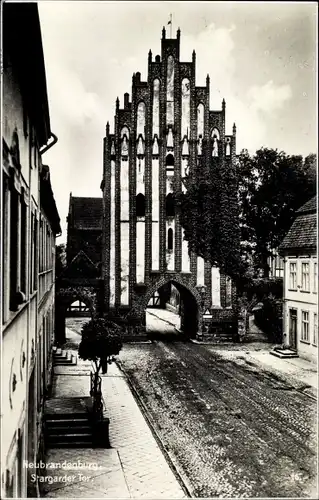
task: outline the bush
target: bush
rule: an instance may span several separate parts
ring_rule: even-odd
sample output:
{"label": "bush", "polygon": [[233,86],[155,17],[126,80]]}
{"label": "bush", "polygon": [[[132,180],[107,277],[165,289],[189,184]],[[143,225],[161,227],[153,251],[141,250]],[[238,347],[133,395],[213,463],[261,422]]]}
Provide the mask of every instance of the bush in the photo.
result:
{"label": "bush", "polygon": [[273,295],[269,295],[263,299],[263,307],[255,312],[255,321],[256,325],[264,331],[272,342],[277,343],[282,343],[282,300],[276,299]]}
{"label": "bush", "polygon": [[283,278],[257,278],[259,279],[254,279],[249,282],[249,286],[247,286],[246,292],[248,300],[250,300],[254,297],[256,297],[257,301],[263,301],[271,296],[272,296],[276,299],[281,299],[283,295]]}

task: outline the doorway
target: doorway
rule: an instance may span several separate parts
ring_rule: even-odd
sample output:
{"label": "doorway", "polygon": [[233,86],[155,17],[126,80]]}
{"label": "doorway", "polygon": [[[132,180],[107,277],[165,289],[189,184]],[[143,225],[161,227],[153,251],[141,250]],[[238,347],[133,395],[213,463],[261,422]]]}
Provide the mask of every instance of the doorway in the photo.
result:
{"label": "doorway", "polygon": [[291,348],[297,350],[297,309],[293,308],[289,308],[289,341]]}

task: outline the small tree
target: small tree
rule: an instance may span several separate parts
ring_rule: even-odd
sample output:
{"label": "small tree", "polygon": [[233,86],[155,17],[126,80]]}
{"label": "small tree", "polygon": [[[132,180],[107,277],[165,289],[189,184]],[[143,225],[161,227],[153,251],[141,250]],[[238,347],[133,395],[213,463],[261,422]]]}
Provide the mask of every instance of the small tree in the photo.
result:
{"label": "small tree", "polygon": [[122,330],[120,326],[113,322],[102,318],[94,318],[82,326],[82,338],[78,349],[79,357],[84,360],[89,360],[93,362],[95,367],[94,376],[93,393],[94,401],[97,401],[99,397],[99,376],[100,370],[103,374],[107,373],[108,364],[110,364],[113,360],[113,356],[119,354],[122,347]]}

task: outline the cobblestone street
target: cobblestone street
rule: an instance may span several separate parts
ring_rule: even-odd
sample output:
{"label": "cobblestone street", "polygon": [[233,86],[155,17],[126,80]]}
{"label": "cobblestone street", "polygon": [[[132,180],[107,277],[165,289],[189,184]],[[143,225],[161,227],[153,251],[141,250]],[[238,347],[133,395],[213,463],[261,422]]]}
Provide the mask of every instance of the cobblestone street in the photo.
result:
{"label": "cobblestone street", "polygon": [[121,363],[152,418],[153,423],[172,457],[177,461],[191,485],[194,496],[209,497],[219,496],[242,497],[291,497],[316,496],[314,487],[316,479],[315,473],[316,437],[314,426],[316,403],[305,395],[295,391],[294,386],[283,380],[270,370],[264,371],[249,361],[240,365],[220,354],[211,347],[179,342],[173,343],[156,342],[151,345],[126,345],[120,356]]}
{"label": "cobblestone street", "polygon": [[[268,351],[258,346],[247,353],[248,346],[218,347],[190,343],[157,341],[149,344],[125,344],[119,356],[120,365],[128,377],[166,450],[194,496],[199,497],[316,497],[315,485],[316,477],[316,435],[314,427],[316,403],[305,394],[298,392],[300,385],[288,374],[284,379],[270,366],[265,367],[257,363],[257,359],[267,355]],[[157,318],[147,320],[156,330],[161,326],[164,335],[172,332],[172,327]],[[79,331],[82,320],[72,320],[71,329]]]}

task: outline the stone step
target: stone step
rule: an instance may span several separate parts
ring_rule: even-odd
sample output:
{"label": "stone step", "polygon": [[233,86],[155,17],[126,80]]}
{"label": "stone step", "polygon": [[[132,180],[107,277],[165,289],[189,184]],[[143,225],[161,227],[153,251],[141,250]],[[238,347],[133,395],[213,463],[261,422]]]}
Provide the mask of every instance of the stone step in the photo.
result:
{"label": "stone step", "polygon": [[78,440],[80,441],[68,442],[57,442],[47,443],[47,448],[93,448],[92,443],[93,442],[86,441],[82,441]]}
{"label": "stone step", "polygon": [[85,425],[81,426],[76,426],[72,427],[68,426],[47,426],[46,431],[48,436],[49,435],[55,435],[60,433],[63,434],[67,434],[71,431],[78,433],[86,434],[91,432],[91,426],[89,425]]}
{"label": "stone step", "polygon": [[[58,414],[53,416],[55,417],[49,418],[45,417],[45,421],[47,426],[74,426],[74,425],[78,426],[85,425],[89,422],[87,416],[82,418],[72,417],[68,418],[59,418]],[[62,415],[62,417],[65,417],[65,415]]]}
{"label": "stone step", "polygon": [[76,432],[78,433],[60,434],[48,434],[47,437],[47,443],[54,442],[68,442],[81,441],[83,442],[92,441],[92,433],[80,433]]}
{"label": "stone step", "polygon": [[76,358],[77,356],[69,351],[64,351],[64,350],[60,352],[53,352],[53,359],[57,359],[60,360]]}
{"label": "stone step", "polygon": [[60,349],[59,350],[53,351],[53,356],[56,357],[63,357],[67,356],[68,352],[64,350]]}
{"label": "stone step", "polygon": [[291,359],[292,358],[298,358],[299,356],[296,351],[288,349],[282,350],[277,350],[273,349],[275,350],[270,351],[270,354],[276,357],[281,358]]}
{"label": "stone step", "polygon": [[77,365],[77,357],[76,355],[72,355],[69,357],[53,357],[53,364],[54,366],[61,365],[69,365],[73,366]]}
{"label": "stone step", "polygon": [[75,413],[46,413],[44,416],[45,422],[49,421],[50,423],[53,422],[63,422],[65,423],[70,422],[72,425],[72,422],[84,423],[88,421],[88,412],[77,412]]}
{"label": "stone step", "polygon": [[53,363],[54,366],[75,366],[78,364],[74,361],[70,360],[54,360]]}

